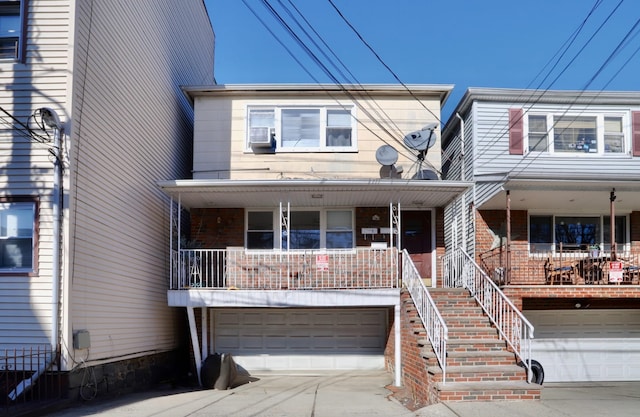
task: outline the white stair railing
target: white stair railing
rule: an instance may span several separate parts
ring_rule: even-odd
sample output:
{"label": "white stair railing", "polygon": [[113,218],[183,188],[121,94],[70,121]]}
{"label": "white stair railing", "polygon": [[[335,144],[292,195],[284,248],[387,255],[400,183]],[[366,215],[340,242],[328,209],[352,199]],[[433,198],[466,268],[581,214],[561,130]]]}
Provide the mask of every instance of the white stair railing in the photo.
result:
{"label": "white stair railing", "polygon": [[448,334],[448,329],[413,262],[410,257],[407,251],[403,249],[402,254],[402,276],[403,282],[409,292],[416,307],[419,316],[427,332],[428,337],[442,371],[442,382],[446,384],[446,358]]}
{"label": "white stair railing", "polygon": [[527,370],[527,379],[530,383],[532,376],[531,365],[531,342],[534,336],[534,327],[490,278],[464,250],[459,248],[443,256],[444,285],[448,287],[460,287],[468,289],[496,327],[500,335],[523,363]]}

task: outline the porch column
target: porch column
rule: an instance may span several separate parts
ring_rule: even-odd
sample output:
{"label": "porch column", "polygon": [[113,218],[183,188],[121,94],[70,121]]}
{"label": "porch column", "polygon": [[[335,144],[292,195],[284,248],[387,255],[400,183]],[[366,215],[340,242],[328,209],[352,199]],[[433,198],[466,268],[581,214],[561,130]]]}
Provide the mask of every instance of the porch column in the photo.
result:
{"label": "porch column", "polygon": [[194,311],[193,307],[187,306],[187,313],[190,331],[191,340],[198,380],[199,385],[202,385],[200,377],[202,364],[202,358],[200,352],[200,346],[197,333],[197,328]]}
{"label": "porch column", "polygon": [[202,350],[201,357],[205,359],[208,357],[208,308],[201,308],[201,312],[202,334]]}
{"label": "porch column", "polygon": [[511,253],[510,249],[511,241],[511,222],[510,201],[510,190],[506,190],[506,236],[507,240],[506,245],[506,270],[504,276],[504,284],[510,283],[511,273]]}
{"label": "porch column", "polygon": [[394,385],[398,387],[402,386],[401,373],[401,365],[402,367],[401,358],[401,326],[400,307],[399,303],[394,306],[394,319],[395,327],[394,325],[395,339],[395,378]]}

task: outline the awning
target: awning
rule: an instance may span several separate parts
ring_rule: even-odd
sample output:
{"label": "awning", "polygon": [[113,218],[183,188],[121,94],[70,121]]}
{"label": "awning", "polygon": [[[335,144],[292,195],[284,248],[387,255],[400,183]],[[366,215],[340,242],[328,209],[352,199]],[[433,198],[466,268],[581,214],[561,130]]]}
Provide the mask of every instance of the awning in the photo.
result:
{"label": "awning", "polygon": [[328,207],[385,206],[391,203],[400,203],[403,208],[420,207],[429,208],[444,207],[473,185],[469,182],[426,180],[379,179],[331,180],[321,179],[284,179],[282,180],[186,180],[164,181],[158,185],[167,194],[187,208],[240,208],[273,207],[281,203],[289,203],[294,207]]}

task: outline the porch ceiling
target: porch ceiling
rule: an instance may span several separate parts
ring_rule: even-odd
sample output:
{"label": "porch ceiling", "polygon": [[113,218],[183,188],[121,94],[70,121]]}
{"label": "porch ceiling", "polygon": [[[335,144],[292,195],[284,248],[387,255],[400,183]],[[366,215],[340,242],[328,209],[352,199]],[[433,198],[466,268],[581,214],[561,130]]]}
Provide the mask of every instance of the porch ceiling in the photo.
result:
{"label": "porch ceiling", "polygon": [[503,190],[481,205],[480,209],[490,209],[503,210],[506,206],[506,190],[510,190],[510,205],[512,210],[532,210],[579,213],[608,213],[610,209],[610,192],[615,189],[615,213],[620,214],[625,214],[635,210],[640,210],[640,180],[626,181],[591,180],[587,181],[567,179],[563,180],[543,179],[528,179],[526,180],[509,180],[504,183]]}
{"label": "porch ceiling", "polygon": [[392,202],[400,203],[402,207],[419,207],[432,208],[445,206],[473,184],[466,182],[432,181],[426,180],[364,179],[359,180],[188,180],[166,181],[158,184],[163,191],[187,208],[223,207],[230,208],[272,207],[287,202],[296,207],[377,206],[385,206]]}

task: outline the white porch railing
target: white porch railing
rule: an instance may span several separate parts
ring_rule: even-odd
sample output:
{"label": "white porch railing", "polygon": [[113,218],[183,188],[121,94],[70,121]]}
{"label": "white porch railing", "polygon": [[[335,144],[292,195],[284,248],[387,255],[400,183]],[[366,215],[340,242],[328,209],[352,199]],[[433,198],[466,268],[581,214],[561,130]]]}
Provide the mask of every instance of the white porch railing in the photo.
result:
{"label": "white porch railing", "polygon": [[423,281],[407,251],[403,249],[402,258],[403,283],[407,288],[412,298],[429,338],[437,359],[442,370],[442,382],[445,383],[446,379],[446,355],[448,335],[448,329],[434,302],[425,286]]}
{"label": "white porch railing", "polygon": [[399,287],[398,251],[394,248],[381,249],[359,248],[350,250],[304,251],[247,251],[243,248],[229,248],[225,249],[183,249],[173,252],[170,285],[171,290],[195,288],[212,289],[249,289],[272,290],[299,289],[348,289],[395,288]]}
{"label": "white porch railing", "polygon": [[465,251],[459,248],[445,255],[443,261],[444,287],[458,287],[467,288],[478,302],[498,330],[500,335],[514,352],[522,361],[527,369],[528,382],[531,382],[531,343],[534,333],[534,329],[532,325],[504,294],[490,278]]}

